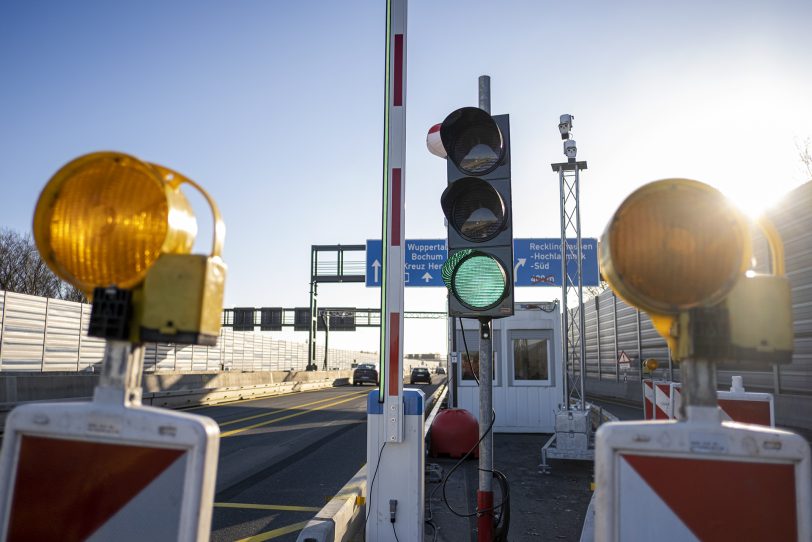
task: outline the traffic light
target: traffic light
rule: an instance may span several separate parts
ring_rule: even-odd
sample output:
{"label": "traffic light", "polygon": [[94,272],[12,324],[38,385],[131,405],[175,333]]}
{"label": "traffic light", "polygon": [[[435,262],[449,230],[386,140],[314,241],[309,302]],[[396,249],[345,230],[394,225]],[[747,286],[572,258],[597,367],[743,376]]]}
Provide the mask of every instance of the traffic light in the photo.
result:
{"label": "traffic light", "polygon": [[600,248],[601,273],[615,293],[628,303],[648,313],[656,329],[667,341],[675,360],[689,358],[736,364],[788,363],[791,359],[793,334],[789,283],[783,272],[783,249],[780,237],[765,218],[759,223],[771,246],[773,275],[758,275],[748,269],[751,262],[750,226],[741,212],[734,208],[721,193],[706,184],[686,179],[666,179],[647,184],[629,195],[612,217],[601,239]]}
{"label": "traffic light", "polygon": [[483,110],[475,107],[464,107],[453,112],[444,120],[440,128],[440,137],[447,154],[447,173],[448,185],[441,197],[441,205],[448,222],[448,258],[442,269],[443,280],[449,289],[449,316],[481,318],[499,318],[513,315],[513,259],[509,119],[508,115],[492,116]]}
{"label": "traffic light", "polygon": [[[225,227],[214,202],[200,186],[177,172],[122,153],[98,152],[81,156],[62,167],[44,187],[36,207],[33,227],[34,237],[40,254],[56,275],[85,292],[93,303],[89,334],[97,337],[135,342],[160,341],[187,344],[215,344],[220,328],[226,266],[220,257]],[[192,186],[204,196],[213,214],[214,238],[210,255],[191,254],[197,230],[197,223],[188,201],[180,189],[183,184]]]}

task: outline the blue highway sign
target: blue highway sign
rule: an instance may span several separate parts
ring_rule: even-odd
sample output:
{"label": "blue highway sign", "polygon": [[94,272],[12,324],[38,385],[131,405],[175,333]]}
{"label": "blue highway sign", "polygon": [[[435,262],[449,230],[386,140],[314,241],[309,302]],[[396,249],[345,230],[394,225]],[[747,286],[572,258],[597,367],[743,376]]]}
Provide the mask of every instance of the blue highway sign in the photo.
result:
{"label": "blue highway sign", "polygon": [[[514,286],[525,287],[561,286],[561,247],[560,238],[542,238],[528,239],[514,239]],[[409,287],[444,287],[441,275],[441,269],[447,258],[447,245],[445,239],[421,239],[419,240],[406,240],[405,265],[405,285]],[[597,238],[582,238],[582,286],[599,286],[599,279],[597,248]],[[382,244],[380,240],[366,240],[366,287],[380,287],[382,274]],[[576,257],[568,257],[568,271],[572,277],[577,273]],[[569,239],[568,243],[574,255],[577,251],[576,239]]]}
{"label": "blue highway sign", "polygon": [[[561,286],[561,238],[543,238],[541,239],[514,239],[514,283],[516,287],[533,286]],[[582,286],[599,286],[599,277],[597,253],[597,238],[582,238]],[[572,255],[568,254],[568,274],[572,277],[577,276],[577,239],[569,239],[567,243]]]}
{"label": "blue highway sign", "polygon": [[[419,240],[410,240],[406,239],[404,279],[406,287],[445,287],[441,275],[441,268],[447,258],[447,248],[445,239]],[[366,257],[366,287],[377,287],[381,286],[382,270],[382,244],[380,240],[367,240]]]}

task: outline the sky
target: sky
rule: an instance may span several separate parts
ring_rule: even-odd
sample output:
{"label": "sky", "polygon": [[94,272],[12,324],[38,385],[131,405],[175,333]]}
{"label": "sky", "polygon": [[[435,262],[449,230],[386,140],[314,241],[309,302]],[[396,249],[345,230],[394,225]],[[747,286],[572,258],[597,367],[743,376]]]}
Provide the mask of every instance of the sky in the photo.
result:
{"label": "sky", "polygon": [[[72,2],[3,0],[0,4],[0,227],[28,232],[39,191],[62,165],[83,153],[113,149],[176,169],[203,186],[215,199],[227,225],[224,258],[228,266],[225,306],[308,306],[311,245],[361,244],[380,235],[383,149],[385,0],[97,1]],[[581,177],[582,237],[599,237],[614,210],[630,192],[649,181],[676,176],[700,180],[720,189],[750,214],[762,210],[807,179],[795,147],[812,136],[812,3],[807,0],[735,1],[514,1],[410,0],[408,12],[406,118],[406,238],[439,239],[446,235],[439,199],[446,183],[444,162],[425,150],[427,129],[458,107],[477,104],[477,76],[490,74],[493,114],[510,113],[514,237],[560,237],[558,178],[548,164],[565,160],[557,127],[559,114],[572,113],[579,158],[590,165]],[[405,353],[445,351],[445,320],[409,320],[405,323]],[[320,306],[378,307],[380,291],[357,284],[319,286]],[[444,288],[406,288],[406,311],[442,311],[446,306]],[[377,350],[377,329],[330,334],[330,347]],[[200,197],[188,192],[200,223],[196,252],[210,250],[210,216]],[[559,288],[518,288],[517,301],[559,299]],[[307,333],[285,332],[279,337],[305,342]]]}

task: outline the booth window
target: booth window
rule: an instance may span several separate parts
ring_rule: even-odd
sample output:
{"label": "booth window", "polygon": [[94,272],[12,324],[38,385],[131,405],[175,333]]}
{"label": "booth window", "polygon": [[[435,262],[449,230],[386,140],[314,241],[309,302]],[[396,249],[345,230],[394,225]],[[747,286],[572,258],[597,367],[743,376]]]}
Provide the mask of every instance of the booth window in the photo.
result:
{"label": "booth window", "polygon": [[[457,329],[457,350],[459,353],[459,365],[460,383],[464,385],[475,385],[474,373],[478,379],[480,374],[479,351],[479,331],[472,329],[464,329],[465,342],[461,330]],[[493,365],[492,374],[492,380],[496,386],[500,380],[499,371],[499,359],[498,352],[500,351],[501,339],[501,332],[495,329],[492,334]]]}
{"label": "booth window", "polygon": [[[478,379],[480,375],[479,358],[479,351],[470,352],[470,359],[471,363],[469,365],[469,360],[468,355],[464,352],[461,353],[461,357],[462,365],[461,363],[462,380],[473,381],[475,380],[473,375],[475,372]],[[493,354],[493,359],[492,380],[496,381],[497,374],[496,351]],[[472,366],[474,373],[472,373]]]}
{"label": "booth window", "polygon": [[549,341],[545,339],[526,338],[512,338],[513,357],[514,381],[531,380],[536,381],[549,379],[549,370],[548,347]]}

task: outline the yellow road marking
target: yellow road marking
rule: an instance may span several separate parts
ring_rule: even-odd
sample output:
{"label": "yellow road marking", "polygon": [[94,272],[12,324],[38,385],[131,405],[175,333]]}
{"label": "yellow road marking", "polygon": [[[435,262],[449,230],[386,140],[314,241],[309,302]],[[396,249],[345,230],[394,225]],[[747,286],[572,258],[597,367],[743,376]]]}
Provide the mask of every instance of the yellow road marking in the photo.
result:
{"label": "yellow road marking", "polygon": [[339,396],[322,399],[304,404],[296,405],[269,413],[266,412],[231,421],[220,423],[220,427],[226,426],[247,421],[258,418],[271,416],[292,410],[309,406],[338,399],[352,395],[359,395],[365,392],[353,392],[355,393],[344,394]]}
{"label": "yellow road marking", "polygon": [[307,525],[308,521],[293,524],[266,532],[250,537],[239,540],[236,542],[261,542],[275,538],[287,534],[299,531],[303,529]]}
{"label": "yellow road marking", "polygon": [[299,395],[312,394],[321,391],[327,388],[319,389],[297,391],[290,391],[272,395],[253,397],[244,399],[230,400],[225,402],[204,404],[188,407],[184,407],[183,410],[195,410],[207,408],[214,408],[227,405],[256,401],[273,397],[280,397],[301,394]]}
{"label": "yellow road marking", "polygon": [[315,507],[296,506],[278,505],[270,505],[241,503],[214,503],[214,507],[219,508],[253,509],[262,510],[296,511],[301,512],[318,512],[321,508]]}
{"label": "yellow road marking", "polygon": [[357,399],[359,395],[355,395],[351,397],[331,403],[325,404],[309,410],[288,415],[255,424],[241,428],[221,433],[221,438],[229,437],[249,430],[296,417],[323,409],[329,407],[334,406]]}

